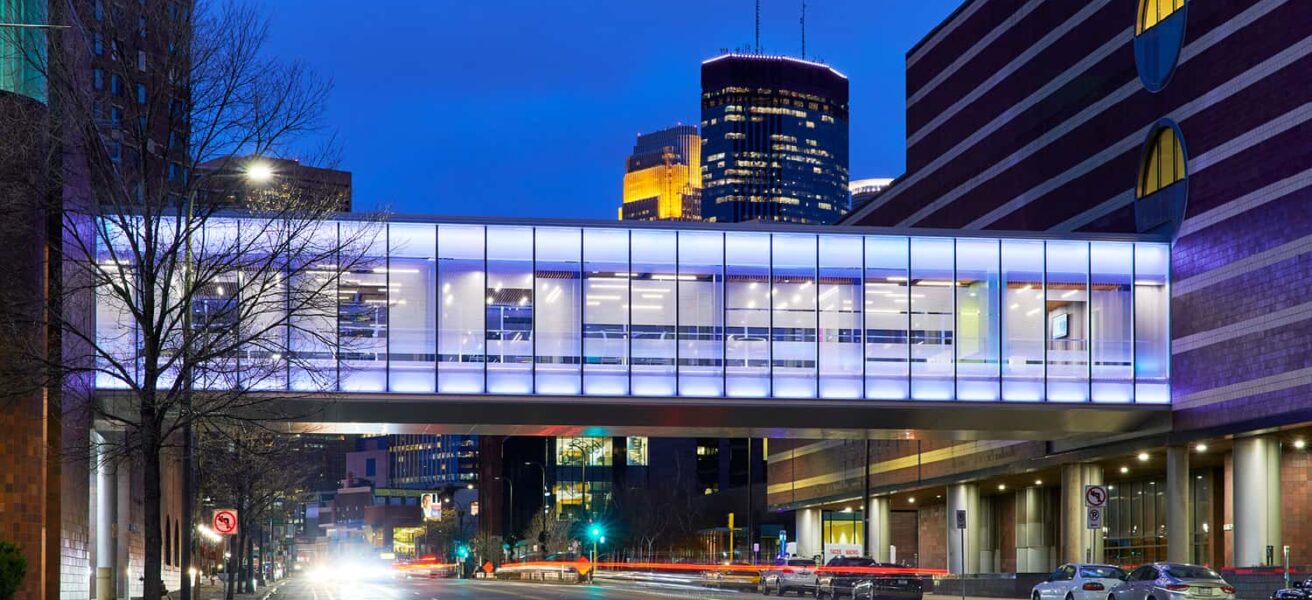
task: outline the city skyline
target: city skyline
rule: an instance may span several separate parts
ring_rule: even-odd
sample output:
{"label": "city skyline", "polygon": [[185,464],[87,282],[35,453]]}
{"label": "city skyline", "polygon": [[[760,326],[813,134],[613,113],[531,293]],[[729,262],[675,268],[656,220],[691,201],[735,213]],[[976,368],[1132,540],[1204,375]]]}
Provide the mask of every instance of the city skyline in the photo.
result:
{"label": "city skyline", "polygon": [[[299,0],[271,6],[270,49],[335,77],[328,115],[343,151],[337,168],[353,172],[357,211],[385,208],[404,214],[523,216],[613,219],[622,195],[618,186],[636,134],[699,120],[700,70],[703,61],[753,43],[752,1],[739,0],[711,5],[673,4],[659,11],[634,5],[585,2],[557,11],[529,11],[522,2],[456,7],[413,5],[334,10],[333,5],[311,9]],[[851,177],[895,177],[903,172],[904,53],[961,3],[956,1],[866,3],[846,1],[808,5],[807,58],[827,63],[851,79]],[[762,53],[796,56],[800,54],[799,3],[762,1]],[[514,172],[524,176],[490,181],[473,173]],[[359,36],[379,40],[370,44],[335,43]],[[380,79],[392,84],[384,94],[375,86]],[[461,47],[479,47],[478,53],[459,52]],[[398,22],[396,13],[411,13]]]}

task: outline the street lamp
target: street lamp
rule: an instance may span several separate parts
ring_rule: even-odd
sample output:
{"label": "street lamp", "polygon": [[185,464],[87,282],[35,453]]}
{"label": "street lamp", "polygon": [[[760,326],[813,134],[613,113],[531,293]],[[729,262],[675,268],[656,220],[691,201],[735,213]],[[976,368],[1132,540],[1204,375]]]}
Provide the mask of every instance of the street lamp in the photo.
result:
{"label": "street lamp", "polygon": [[508,477],[497,476],[493,479],[504,481],[509,485],[509,502],[508,506],[509,528],[512,536],[515,530],[513,526],[514,508],[514,492],[513,481]]}
{"label": "street lamp", "polygon": [[[184,382],[182,404],[182,413],[186,416],[183,432],[183,447],[182,515],[187,524],[185,538],[180,554],[182,572],[191,573],[192,559],[195,482],[195,470],[194,435],[192,419],[194,384],[193,372],[195,365],[189,360],[184,360]],[[187,305],[183,317],[183,328],[185,339],[191,339],[193,326],[194,296],[192,281],[194,273],[192,239],[192,232],[194,228],[194,210],[197,191],[194,187],[187,195],[186,231],[184,269],[184,290]],[[257,161],[242,174],[250,182],[267,183],[275,175],[267,162]],[[180,591],[180,600],[191,600],[195,586],[200,582],[194,577],[190,577]],[[190,354],[191,345],[186,345],[183,352]],[[257,165],[264,165],[258,169],[250,168]]]}
{"label": "street lamp", "polygon": [[550,492],[548,489],[546,482],[545,469],[541,464],[529,461],[525,461],[523,465],[536,467],[541,473],[541,484],[543,495],[542,506],[544,515],[548,513],[549,509],[546,498],[550,496]]}

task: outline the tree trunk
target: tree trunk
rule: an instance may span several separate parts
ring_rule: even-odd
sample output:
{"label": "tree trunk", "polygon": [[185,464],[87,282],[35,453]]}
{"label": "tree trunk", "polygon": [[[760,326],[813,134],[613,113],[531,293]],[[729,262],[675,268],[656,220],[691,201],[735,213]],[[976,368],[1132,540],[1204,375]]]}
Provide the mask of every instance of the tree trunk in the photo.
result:
{"label": "tree trunk", "polygon": [[239,559],[239,555],[235,537],[228,537],[228,555],[226,570],[225,600],[233,600],[235,595],[236,575],[238,571]]}
{"label": "tree trunk", "polygon": [[142,444],[143,455],[142,462],[144,485],[143,509],[144,513],[144,529],[143,600],[159,600],[163,594],[162,563],[161,500],[161,445],[158,431],[153,427],[154,415],[149,411],[143,411]]}

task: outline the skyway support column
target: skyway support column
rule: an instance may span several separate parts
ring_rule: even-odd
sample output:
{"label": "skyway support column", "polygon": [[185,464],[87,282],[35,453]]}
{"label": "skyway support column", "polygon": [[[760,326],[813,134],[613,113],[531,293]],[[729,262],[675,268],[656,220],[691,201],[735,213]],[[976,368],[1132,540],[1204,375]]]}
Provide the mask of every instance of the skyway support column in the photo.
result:
{"label": "skyway support column", "polygon": [[1166,496],[1167,522],[1167,559],[1172,562],[1188,563],[1204,561],[1195,561],[1193,555],[1193,506],[1190,490],[1189,457],[1187,446],[1174,445],[1167,448],[1166,456],[1167,460]]}
{"label": "skyway support column", "polygon": [[1267,565],[1267,547],[1273,548],[1273,562],[1278,563],[1281,550],[1281,523],[1280,448],[1278,439],[1269,435],[1235,439],[1233,450],[1233,485],[1231,489],[1234,519],[1234,567],[1253,567]]}
{"label": "skyway support column", "polygon": [[870,545],[870,556],[879,562],[888,562],[890,557],[891,531],[891,513],[890,498],[885,497],[872,497],[867,508],[869,526],[867,534]]}
{"label": "skyway support column", "polygon": [[[979,542],[980,504],[978,487],[972,483],[950,485],[947,492],[947,514],[946,531],[948,538],[948,555],[947,568],[951,574],[974,574],[979,572]],[[966,533],[963,540],[962,532],[957,529],[957,510],[966,510]],[[963,554],[965,558],[963,571]]]}
{"label": "skyway support column", "polygon": [[1084,495],[1085,485],[1100,485],[1104,482],[1101,466],[1090,464],[1068,464],[1062,466],[1062,501],[1061,505],[1062,541],[1061,562],[1103,562],[1103,535],[1101,530],[1091,530],[1086,527],[1086,509]]}
{"label": "skyway support column", "polygon": [[821,508],[807,508],[795,510],[796,528],[796,553],[798,557],[807,558],[822,554],[822,545]]}

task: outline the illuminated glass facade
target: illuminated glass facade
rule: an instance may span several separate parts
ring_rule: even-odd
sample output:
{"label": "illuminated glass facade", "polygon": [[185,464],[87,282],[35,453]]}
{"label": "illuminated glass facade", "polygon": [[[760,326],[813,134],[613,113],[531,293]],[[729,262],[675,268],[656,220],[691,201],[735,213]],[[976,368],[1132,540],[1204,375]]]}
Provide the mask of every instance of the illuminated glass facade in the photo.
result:
{"label": "illuminated glass facade", "polygon": [[638,136],[633,151],[626,161],[626,171],[623,181],[623,201],[619,213],[620,220],[700,220],[702,176],[701,170],[701,141],[696,125],[680,125]]}
{"label": "illuminated glass facade", "polygon": [[848,78],[824,65],[786,57],[730,54],[707,61],[702,65],[702,135],[703,219],[718,222],[768,221],[820,224],[832,223],[849,210]]}
{"label": "illuminated glass facade", "polygon": [[[46,80],[44,75],[46,58],[46,33],[43,29],[24,27],[0,27],[0,92],[10,92],[30,97],[42,101],[46,100]],[[45,25],[47,19],[46,0],[0,0],[0,23],[26,25]]]}
{"label": "illuminated glass facade", "polygon": [[[315,391],[541,395],[748,397],[894,400],[1169,403],[1168,245],[1141,241],[1012,239],[868,234],[845,228],[827,232],[696,225],[548,225],[394,221],[381,226],[362,252],[368,259],[324,289],[336,291],[336,311],[294,317],[295,327],[236,361],[266,367],[286,353],[289,367],[244,384],[259,388]],[[96,306],[97,334],[100,345],[130,365],[137,346],[131,318],[106,294]],[[240,276],[233,274],[230,285],[217,286],[197,303],[243,303]],[[206,240],[222,240],[260,222],[253,218],[213,223]],[[360,223],[342,220],[318,228],[326,243],[359,235]],[[326,267],[289,277],[292,287],[335,272]],[[101,264],[130,276],[131,264],[114,264],[102,249]],[[122,383],[102,372],[98,386],[109,389]]]}

